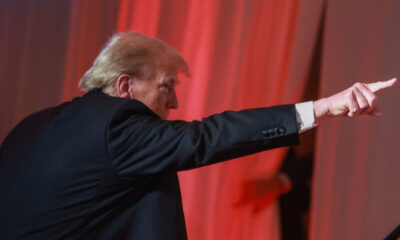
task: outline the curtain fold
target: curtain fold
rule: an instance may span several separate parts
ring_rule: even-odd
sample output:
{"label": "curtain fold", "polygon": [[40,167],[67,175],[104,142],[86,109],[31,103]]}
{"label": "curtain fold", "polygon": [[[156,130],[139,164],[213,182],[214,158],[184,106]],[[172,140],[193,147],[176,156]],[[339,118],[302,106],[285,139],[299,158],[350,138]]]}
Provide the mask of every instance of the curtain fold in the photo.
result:
{"label": "curtain fold", "polygon": [[[179,109],[172,112],[170,119],[194,120],[226,110],[236,110],[297,102],[301,100],[310,66],[311,56],[317,33],[322,4],[319,0],[289,0],[285,1],[267,0],[211,0],[197,1],[175,0],[128,0],[112,1],[104,0],[72,1],[62,0],[58,1],[44,0],[38,2],[5,0],[0,2],[0,44],[0,106],[1,112],[0,139],[2,140],[15,124],[25,116],[40,109],[66,101],[82,94],[77,85],[84,72],[89,68],[97,54],[108,38],[115,32],[134,30],[162,39],[177,49],[188,62],[191,69],[191,77],[180,76],[181,84],[176,88],[179,99]],[[232,239],[279,239],[279,222],[276,205],[271,206],[255,215],[251,205],[239,208],[234,207],[243,180],[273,174],[279,166],[286,149],[278,149],[224,163],[180,173],[185,215],[190,239]]]}
{"label": "curtain fold", "polygon": [[[177,49],[188,62],[191,69],[191,77],[180,76],[180,85],[176,88],[179,99],[179,109],[171,113],[170,119],[194,120],[229,109],[236,110],[296,102],[301,100],[310,65],[311,56],[317,33],[322,6],[321,1],[277,1],[267,0],[237,1],[219,0],[189,1],[175,0],[166,2],[153,0],[147,2],[122,0],[120,5],[117,25],[118,31],[135,30],[162,39]],[[279,149],[232,161],[191,171],[181,172],[180,177],[185,215],[187,223],[189,239],[279,239],[279,221],[276,207],[272,206],[256,215],[252,214],[252,207],[235,208],[234,204],[237,199],[241,184],[245,180],[272,174],[278,167],[286,149]],[[315,8],[308,8],[311,4]]]}
{"label": "curtain fold", "polygon": [[[366,116],[355,119],[346,119],[324,122],[319,126],[316,156],[315,177],[313,187],[311,230],[310,239],[315,240],[322,239],[326,240],[341,239],[346,240],[361,239],[365,240],[384,239],[400,222],[400,193],[398,184],[400,180],[400,156],[398,148],[400,113],[398,109],[400,90],[399,85],[378,94],[378,106],[383,110],[383,116],[379,118]],[[370,0],[356,1],[329,1],[326,16],[326,21],[323,46],[320,96],[326,96],[348,87],[357,82],[370,82],[386,80],[399,75],[400,49],[398,42],[400,41],[400,30],[397,23],[397,14],[400,8],[400,2],[395,0],[376,1]]]}
{"label": "curtain fold", "polygon": [[118,11],[118,1],[98,0],[88,0],[84,1],[76,0],[71,0],[71,9],[69,18],[68,41],[66,61],[64,69],[64,76],[62,90],[61,101],[67,101],[72,99],[73,97],[83,95],[82,91],[78,89],[78,82],[85,72],[92,64],[95,58],[104,44],[112,35],[116,29],[116,23]]}
{"label": "curtain fold", "polygon": [[69,1],[61,1],[43,0],[38,3],[30,1],[16,1],[6,0],[0,2],[0,126],[0,143],[16,124],[29,114],[52,105],[58,104],[62,89],[62,82],[66,53],[69,11]]}

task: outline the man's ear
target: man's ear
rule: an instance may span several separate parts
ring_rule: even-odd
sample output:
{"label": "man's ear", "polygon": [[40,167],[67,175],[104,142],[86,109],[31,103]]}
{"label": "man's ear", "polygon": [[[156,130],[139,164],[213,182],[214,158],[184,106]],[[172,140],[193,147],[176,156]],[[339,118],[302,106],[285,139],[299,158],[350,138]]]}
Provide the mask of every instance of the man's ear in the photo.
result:
{"label": "man's ear", "polygon": [[133,80],[130,75],[125,74],[121,74],[117,79],[115,85],[115,92],[117,97],[124,98],[129,98],[133,97],[133,91],[132,93],[133,87]]}

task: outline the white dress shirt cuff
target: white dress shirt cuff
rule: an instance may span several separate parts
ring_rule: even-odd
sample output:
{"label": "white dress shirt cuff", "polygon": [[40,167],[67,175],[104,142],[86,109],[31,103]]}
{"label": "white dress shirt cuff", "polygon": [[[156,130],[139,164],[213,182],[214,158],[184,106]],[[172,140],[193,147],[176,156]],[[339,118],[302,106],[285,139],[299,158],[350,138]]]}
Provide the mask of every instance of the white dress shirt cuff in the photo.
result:
{"label": "white dress shirt cuff", "polygon": [[298,129],[298,133],[301,133],[310,129],[313,128],[319,124],[315,123],[314,112],[313,105],[313,101],[309,101],[307,102],[299,103],[295,104],[296,113],[296,117]]}

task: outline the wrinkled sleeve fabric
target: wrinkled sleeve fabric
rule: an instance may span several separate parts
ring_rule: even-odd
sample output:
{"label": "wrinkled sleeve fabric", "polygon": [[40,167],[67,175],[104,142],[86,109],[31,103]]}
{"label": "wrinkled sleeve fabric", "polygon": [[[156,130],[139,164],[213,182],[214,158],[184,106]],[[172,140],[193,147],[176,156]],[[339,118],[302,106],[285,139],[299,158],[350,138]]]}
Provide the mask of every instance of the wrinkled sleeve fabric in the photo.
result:
{"label": "wrinkled sleeve fabric", "polygon": [[126,102],[116,108],[108,126],[107,138],[108,153],[118,173],[123,176],[143,175],[192,169],[269,149],[290,145],[298,144],[298,132],[294,105],[284,105],[267,108],[251,109],[240,111],[229,111],[209,116],[201,121],[195,121],[191,122],[162,120],[142,104],[138,102]]}

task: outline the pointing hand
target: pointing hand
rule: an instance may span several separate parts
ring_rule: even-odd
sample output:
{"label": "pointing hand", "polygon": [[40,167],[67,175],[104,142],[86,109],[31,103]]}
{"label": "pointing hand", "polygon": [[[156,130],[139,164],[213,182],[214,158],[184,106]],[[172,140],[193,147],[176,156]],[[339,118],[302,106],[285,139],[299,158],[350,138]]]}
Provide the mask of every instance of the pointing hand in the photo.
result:
{"label": "pointing hand", "polygon": [[380,91],[391,87],[396,84],[397,80],[398,79],[394,78],[386,81],[381,81],[373,83],[356,83],[349,88],[343,91],[329,97],[318,100],[314,102],[314,112],[317,123],[320,120],[331,117],[342,116],[346,116],[351,117],[364,114],[368,114],[374,116],[378,116],[382,115],[380,110],[377,106],[376,108],[377,96],[374,94]]}

